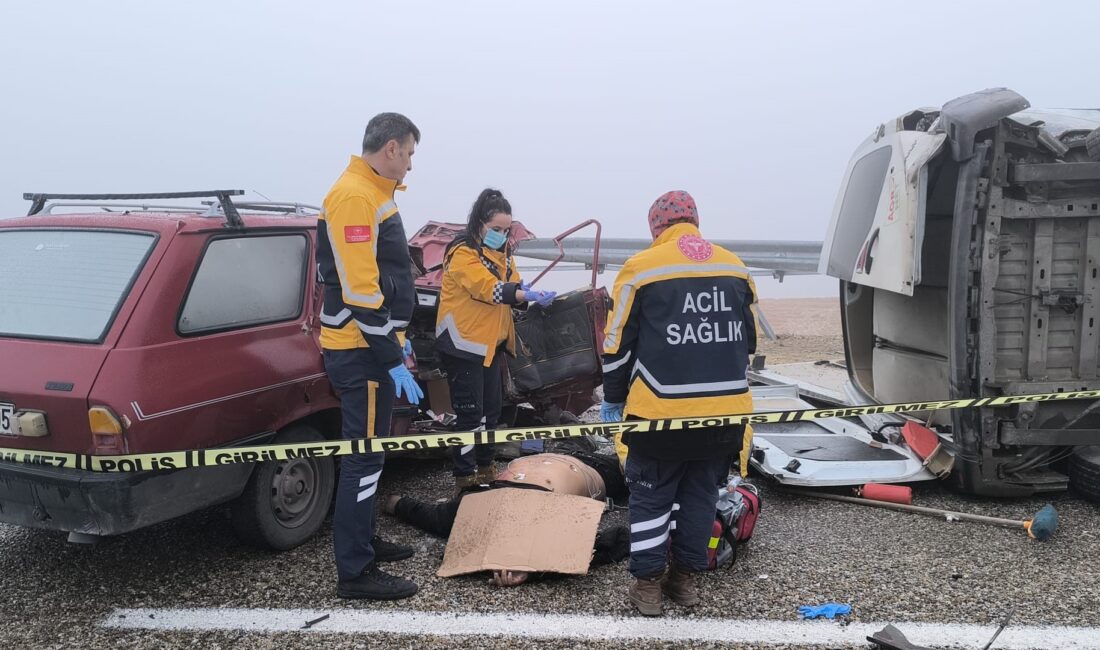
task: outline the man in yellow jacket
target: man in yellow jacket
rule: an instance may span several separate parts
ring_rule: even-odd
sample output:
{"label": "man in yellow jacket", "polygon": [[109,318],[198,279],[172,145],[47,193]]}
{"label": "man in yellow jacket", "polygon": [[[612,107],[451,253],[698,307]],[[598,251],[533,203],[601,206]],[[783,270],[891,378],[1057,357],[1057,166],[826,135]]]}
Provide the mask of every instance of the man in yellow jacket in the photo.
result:
{"label": "man in yellow jacket", "polygon": [[[687,192],[675,191],[660,196],[648,212],[653,245],[629,259],[616,277],[603,352],[604,402],[600,411],[603,420],[698,417],[751,412],[753,406],[745,373],[756,344],[755,287],[748,270],[737,256],[701,237],[698,215],[694,200]],[[744,427],[739,425],[680,431],[626,433],[621,441],[629,448],[623,472],[630,490],[629,509],[631,550],[630,570],[635,579],[627,596],[643,615],[661,615],[663,593],[685,607],[699,603],[691,573],[707,569],[706,550],[716,512],[717,491],[744,441]]]}
{"label": "man in yellow jacket", "polygon": [[[404,363],[403,331],[411,318],[414,298],[412,267],[403,225],[393,196],[409,170],[420,132],[406,116],[384,112],[371,119],[366,128],[361,156],[353,156],[348,166],[326,196],[318,222],[316,258],[319,275],[324,287],[320,337],[328,379],[341,398],[342,437],[353,440],[388,435],[394,400],[403,393],[414,405],[424,395]],[[386,542],[374,535],[376,493],[385,455],[379,452],[343,456],[334,517],[334,546],[338,577],[337,592],[340,597],[391,600],[409,597],[417,592],[417,584],[381,571],[377,563],[409,558],[413,549]]]}

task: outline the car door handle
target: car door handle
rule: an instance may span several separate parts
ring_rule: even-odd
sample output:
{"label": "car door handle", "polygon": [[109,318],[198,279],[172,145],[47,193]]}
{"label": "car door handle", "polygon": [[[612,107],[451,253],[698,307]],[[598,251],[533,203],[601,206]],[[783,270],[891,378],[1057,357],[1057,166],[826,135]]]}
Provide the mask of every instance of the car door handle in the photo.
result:
{"label": "car door handle", "polygon": [[879,228],[875,228],[871,235],[864,244],[857,259],[856,272],[869,274],[873,263],[873,258],[871,254],[871,250],[879,235]]}

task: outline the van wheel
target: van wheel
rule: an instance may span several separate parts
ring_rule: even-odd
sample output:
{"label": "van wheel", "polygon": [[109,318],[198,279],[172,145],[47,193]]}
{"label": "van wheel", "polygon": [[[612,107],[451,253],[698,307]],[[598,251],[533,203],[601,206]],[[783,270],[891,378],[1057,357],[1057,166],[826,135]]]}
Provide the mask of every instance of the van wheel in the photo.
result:
{"label": "van wheel", "polygon": [[[335,466],[332,457],[320,457],[258,463],[244,491],[231,505],[232,524],[237,535],[242,541],[255,546],[277,550],[287,550],[302,544],[319,530],[331,504],[335,485]],[[304,425],[294,425],[276,436],[274,443],[319,442],[325,439],[314,429]]]}
{"label": "van wheel", "polygon": [[1078,448],[1070,458],[1069,469],[1070,484],[1084,497],[1092,501],[1100,502],[1100,446],[1084,446]]}

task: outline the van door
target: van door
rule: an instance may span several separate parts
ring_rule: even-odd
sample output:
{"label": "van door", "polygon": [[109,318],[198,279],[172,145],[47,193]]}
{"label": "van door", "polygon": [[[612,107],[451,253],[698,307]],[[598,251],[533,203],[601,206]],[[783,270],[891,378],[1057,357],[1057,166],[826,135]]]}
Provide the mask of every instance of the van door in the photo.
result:
{"label": "van door", "polygon": [[919,253],[923,237],[928,162],[942,149],[946,136],[941,133],[932,134],[918,131],[901,131],[884,124],[856,150],[844,175],[819,263],[819,273],[858,284],[910,295],[921,276]]}

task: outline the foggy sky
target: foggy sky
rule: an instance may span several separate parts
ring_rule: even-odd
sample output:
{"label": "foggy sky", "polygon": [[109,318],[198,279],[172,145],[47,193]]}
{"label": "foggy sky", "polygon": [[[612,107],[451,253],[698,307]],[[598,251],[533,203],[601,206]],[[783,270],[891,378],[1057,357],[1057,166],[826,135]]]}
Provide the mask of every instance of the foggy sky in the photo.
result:
{"label": "foggy sky", "polygon": [[[430,219],[461,221],[482,187],[500,187],[513,204],[515,216],[541,236],[551,236],[586,218],[599,218],[608,237],[648,237],[644,216],[652,200],[668,189],[686,189],[696,197],[705,235],[715,238],[822,240],[845,164],[857,144],[879,123],[918,106],[937,106],[956,96],[991,86],[1010,86],[1039,107],[1092,107],[1100,105],[1092,78],[1100,43],[1083,25],[1096,25],[1100,6],[1090,2],[613,2],[497,2],[4,2],[0,10],[0,215],[24,214],[23,191],[126,192],[243,188],[277,199],[318,203],[359,145],[365,123],[375,113],[394,110],[410,116],[423,132],[406,193],[397,199],[409,233]],[[834,295],[835,280],[760,284],[765,295]]]}

